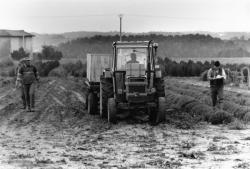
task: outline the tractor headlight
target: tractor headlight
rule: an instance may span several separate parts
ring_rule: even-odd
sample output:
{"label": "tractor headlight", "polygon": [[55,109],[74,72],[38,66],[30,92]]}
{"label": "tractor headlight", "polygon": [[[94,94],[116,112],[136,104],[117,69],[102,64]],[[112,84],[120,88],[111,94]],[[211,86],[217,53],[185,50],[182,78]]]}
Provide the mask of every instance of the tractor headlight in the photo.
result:
{"label": "tractor headlight", "polygon": [[156,78],[161,78],[162,77],[162,73],[160,67],[160,65],[155,65],[155,71],[156,69],[155,75],[156,73]]}
{"label": "tractor headlight", "polygon": [[161,78],[162,77],[162,73],[161,70],[157,70],[156,73],[156,78]]}
{"label": "tractor headlight", "polygon": [[104,73],[104,77],[107,78],[111,78],[112,77],[111,72],[110,70],[105,70]]}
{"label": "tractor headlight", "polygon": [[123,90],[121,89],[117,89],[117,93],[119,94],[123,94]]}

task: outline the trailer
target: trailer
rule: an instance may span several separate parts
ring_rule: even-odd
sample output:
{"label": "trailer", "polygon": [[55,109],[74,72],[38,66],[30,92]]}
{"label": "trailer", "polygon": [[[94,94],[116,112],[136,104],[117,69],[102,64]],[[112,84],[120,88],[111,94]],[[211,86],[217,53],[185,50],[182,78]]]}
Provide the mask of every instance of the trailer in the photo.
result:
{"label": "trailer", "polygon": [[88,87],[88,90],[86,100],[86,110],[87,108],[89,114],[97,114],[98,112],[98,107],[100,98],[100,78],[104,71],[104,70],[112,67],[112,54],[100,54],[88,53],[87,56],[87,79],[86,83]]}

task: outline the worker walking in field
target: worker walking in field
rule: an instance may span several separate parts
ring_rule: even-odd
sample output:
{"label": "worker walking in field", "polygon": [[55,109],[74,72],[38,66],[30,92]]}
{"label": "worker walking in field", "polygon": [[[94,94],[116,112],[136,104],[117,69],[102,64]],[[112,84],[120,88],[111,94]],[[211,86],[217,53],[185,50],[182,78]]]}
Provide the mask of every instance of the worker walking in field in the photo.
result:
{"label": "worker walking in field", "polygon": [[31,65],[29,57],[23,59],[24,65],[18,69],[17,80],[16,84],[21,84],[22,88],[23,86],[24,96],[25,100],[24,109],[28,108],[28,111],[33,111],[35,106],[35,82],[39,82],[39,80],[37,70],[35,66]]}
{"label": "worker walking in field", "polygon": [[213,65],[213,67],[208,70],[208,74],[207,75],[209,81],[210,79],[210,85],[211,91],[212,103],[214,110],[215,108],[215,107],[217,104],[219,108],[223,108],[222,103],[223,105],[223,94],[224,82],[226,78],[226,74],[224,69],[221,66],[219,61],[215,61]]}

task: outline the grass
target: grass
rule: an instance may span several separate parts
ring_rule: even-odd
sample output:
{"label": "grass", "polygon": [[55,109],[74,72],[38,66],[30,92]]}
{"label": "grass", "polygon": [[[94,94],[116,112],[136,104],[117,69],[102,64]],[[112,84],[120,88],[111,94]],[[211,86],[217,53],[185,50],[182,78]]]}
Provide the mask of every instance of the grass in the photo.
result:
{"label": "grass", "polygon": [[6,67],[14,66],[14,62],[9,58],[5,58],[1,60],[0,61],[0,66],[1,68]]}
{"label": "grass", "polygon": [[214,125],[219,124],[227,124],[231,122],[232,122],[232,120],[233,116],[229,113],[224,111],[218,111],[216,112],[210,116],[209,121],[210,122],[212,123],[210,124],[216,124]]}
{"label": "grass", "polygon": [[246,129],[246,125],[244,121],[238,119],[234,119],[229,125],[229,129],[234,130],[242,130]]}
{"label": "grass", "polygon": [[250,112],[248,112],[244,115],[243,120],[246,122],[250,122]]}
{"label": "grass", "polygon": [[201,120],[200,118],[194,117],[189,114],[189,113],[182,111],[176,110],[172,110],[174,111],[169,111],[166,115],[166,122],[176,127],[176,128],[188,130],[189,129],[194,129]]}

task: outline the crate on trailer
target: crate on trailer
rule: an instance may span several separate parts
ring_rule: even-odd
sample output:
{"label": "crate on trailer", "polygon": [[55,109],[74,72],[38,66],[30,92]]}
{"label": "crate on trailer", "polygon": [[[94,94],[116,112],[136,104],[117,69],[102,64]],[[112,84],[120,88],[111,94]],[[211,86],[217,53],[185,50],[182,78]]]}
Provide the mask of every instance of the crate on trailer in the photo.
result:
{"label": "crate on trailer", "polygon": [[100,77],[105,69],[108,68],[112,67],[112,55],[110,54],[98,54],[88,53],[87,56],[87,79],[86,83],[88,87],[88,94],[86,98],[86,108],[88,109],[88,113],[91,114],[96,114],[98,109],[98,105],[100,88]]}

